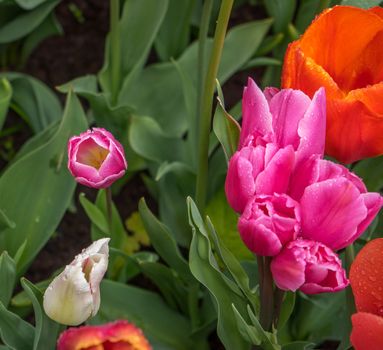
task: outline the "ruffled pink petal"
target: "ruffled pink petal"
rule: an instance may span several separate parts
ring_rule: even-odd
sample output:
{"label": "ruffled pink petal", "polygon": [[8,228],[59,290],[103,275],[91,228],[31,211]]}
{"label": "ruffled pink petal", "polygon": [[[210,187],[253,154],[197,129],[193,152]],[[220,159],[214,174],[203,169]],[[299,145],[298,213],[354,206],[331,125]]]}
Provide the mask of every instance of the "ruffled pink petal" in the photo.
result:
{"label": "ruffled pink petal", "polygon": [[313,154],[318,154],[323,156],[324,152],[325,144],[326,120],[326,97],[324,88],[320,88],[315,94],[304,115],[299,124],[297,131],[300,139],[299,146],[297,150],[297,161],[298,163],[308,158]]}
{"label": "ruffled pink petal", "polygon": [[351,182],[344,178],[336,178],[313,184],[306,188],[300,202],[301,203],[302,223],[302,237],[323,243],[335,251],[345,247],[355,235],[358,225],[367,217],[367,210],[363,198],[360,194],[359,190]]}
{"label": "ruffled pink petal", "polygon": [[275,135],[276,142],[281,148],[291,144],[296,151],[298,147],[300,140],[298,133],[298,125],[305,114],[306,110],[310,104],[310,100],[309,97],[299,90],[285,89],[274,95],[270,102],[270,111],[272,115],[272,124]]}
{"label": "ruffled pink petal", "polygon": [[270,112],[268,103],[263,93],[252,79],[249,77],[247,88],[245,86],[242,103],[242,127],[240,137],[239,148],[245,147],[245,142],[249,135],[254,135],[255,139],[259,136],[261,137],[272,132],[272,116]]}
{"label": "ruffled pink petal", "polygon": [[[271,159],[266,159],[265,163],[266,163],[264,171],[260,173],[256,179],[255,183],[255,187],[256,193],[262,194],[285,193],[289,185],[290,177],[294,167],[295,158],[295,154],[292,146],[287,146],[287,147],[280,149],[275,153]],[[266,154],[267,150],[273,145],[269,144],[266,147]]]}

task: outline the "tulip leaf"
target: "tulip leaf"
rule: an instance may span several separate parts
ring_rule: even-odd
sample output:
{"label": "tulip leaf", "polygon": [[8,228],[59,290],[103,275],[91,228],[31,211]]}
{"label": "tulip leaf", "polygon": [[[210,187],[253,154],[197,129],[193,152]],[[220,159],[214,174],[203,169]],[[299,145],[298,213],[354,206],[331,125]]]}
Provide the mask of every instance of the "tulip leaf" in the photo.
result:
{"label": "tulip leaf", "polygon": [[16,226],[14,222],[8,218],[6,214],[1,210],[0,211],[0,232],[1,234],[1,230],[5,228],[12,228],[12,230]]}
{"label": "tulip leaf", "polygon": [[278,324],[277,328],[279,329],[283,328],[289,319],[294,309],[295,303],[296,293],[292,292],[286,292],[283,300],[279,318],[278,320]]}
{"label": "tulip leaf", "polygon": [[232,306],[233,305],[244,318],[246,322],[250,322],[247,312],[247,306],[248,302],[236,284],[219,270],[218,263],[214,256],[208,234],[203,220],[194,202],[189,197],[188,202],[189,220],[193,230],[193,237],[190,249],[189,262],[190,268],[194,276],[207,288],[214,298],[218,314],[218,318],[217,333],[226,348],[239,350],[243,349],[248,350],[250,346],[249,342],[244,339],[239,332],[237,327],[237,323]]}
{"label": "tulip leaf", "polygon": [[53,321],[47,316],[43,310],[43,294],[38,288],[25,278],[21,278],[21,284],[31,301],[33,305],[34,310],[35,322],[35,334],[33,346],[33,350],[39,350],[43,348],[50,349],[54,349],[61,326],[57,323]]}
{"label": "tulip leaf", "polygon": [[0,82],[0,132],[2,128],[5,120],[12,95],[12,88],[10,84],[7,79],[3,78]]}
{"label": "tulip leaf", "polygon": [[176,271],[185,281],[189,281],[193,280],[188,264],[180,252],[176,242],[169,231],[168,228],[155,217],[147,206],[145,200],[141,199],[139,203],[139,210],[145,229],[149,236],[152,244],[156,251],[166,263]]}
{"label": "tulip leaf", "polygon": [[[93,224],[97,226],[97,228],[101,230],[104,235],[110,235],[109,231],[108,224],[107,220],[104,214],[97,206],[92,203],[86,198],[84,193],[80,193],[79,198],[79,200],[81,204],[87,215]],[[100,239],[101,237],[103,235],[100,235]]]}
{"label": "tulip leaf", "polygon": [[10,257],[5,250],[0,256],[0,300],[3,304],[3,305],[7,306],[12,296],[12,295],[16,280],[16,264],[14,260]]}
{"label": "tulip leaf", "polygon": [[31,350],[34,339],[34,329],[32,325],[25,321],[17,315],[6,309],[2,302],[0,302],[0,333],[1,339],[5,345],[9,347],[13,350]]}
{"label": "tulip leaf", "polygon": [[295,341],[297,342],[293,342],[283,345],[282,350],[311,350],[315,348],[315,344],[311,342],[301,341]]}
{"label": "tulip leaf", "polygon": [[120,319],[127,319],[143,330],[144,334],[155,348],[155,344],[158,344],[160,348],[179,350],[190,350],[195,349],[195,343],[190,339],[191,331],[191,324],[186,318],[168,307],[161,297],[157,294],[152,292],[128,285],[107,280],[104,280],[101,285],[101,298],[102,302],[98,314],[89,321],[93,324],[103,323]]}
{"label": "tulip leaf", "polygon": [[261,336],[255,327],[247,324],[247,323],[243,318],[242,316],[235,307],[233,304],[232,306],[237,323],[238,329],[243,338],[247,340],[250,344],[259,345],[262,343]]}
{"label": "tulip leaf", "polygon": [[49,1],[47,0],[14,0],[19,6],[27,10],[34,8],[43,3]]}
{"label": "tulip leaf", "polygon": [[0,29],[0,44],[3,44],[13,42],[27,35],[40,25],[43,21],[52,11],[59,2],[61,0],[49,0],[44,3],[33,9],[13,18],[11,21],[3,25]]}
{"label": "tulip leaf", "polygon": [[[15,227],[1,230],[0,239],[0,249],[8,251],[13,257],[21,245],[27,240],[25,248],[18,262],[18,273],[22,273],[54,232],[69,204],[76,184],[66,167],[65,153],[69,137],[84,131],[87,127],[86,119],[80,103],[71,92],[68,96],[66,107],[60,126],[48,141],[26,152],[6,169],[0,179],[0,209],[16,223]],[[40,137],[39,133],[36,138]]]}
{"label": "tulip leaf", "polygon": [[285,31],[288,25],[292,20],[295,12],[296,4],[296,0],[288,0],[290,1],[282,0],[269,0],[264,2],[268,14],[274,18],[274,22],[273,26],[275,32],[281,32]]}
{"label": "tulip leaf", "polygon": [[367,9],[371,7],[377,6],[381,4],[382,2],[382,0],[342,0],[341,5],[349,6],[353,6],[362,8]]}

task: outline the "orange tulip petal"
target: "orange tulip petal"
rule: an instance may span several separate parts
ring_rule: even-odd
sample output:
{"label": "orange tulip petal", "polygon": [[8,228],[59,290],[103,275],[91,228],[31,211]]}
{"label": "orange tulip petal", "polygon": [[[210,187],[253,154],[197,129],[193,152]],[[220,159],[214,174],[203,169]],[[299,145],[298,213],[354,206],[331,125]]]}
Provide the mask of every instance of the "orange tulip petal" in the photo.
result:
{"label": "orange tulip petal", "polygon": [[355,259],[351,267],[349,276],[355,300],[356,307],[358,311],[371,313],[379,316],[383,316],[383,238],[373,240],[363,247]]}
{"label": "orange tulip petal", "polygon": [[113,323],[97,326],[86,326],[75,328],[70,328],[61,334],[58,343],[57,350],[151,350],[151,347],[141,330],[125,320],[121,320]]}
{"label": "orange tulip petal", "polygon": [[383,350],[383,318],[369,313],[359,312],[352,316],[352,323],[353,327],[352,332],[350,338],[352,344],[355,350]]}
{"label": "orange tulip petal", "polygon": [[379,6],[375,6],[377,7],[373,7],[369,9],[368,10],[368,11],[377,15],[383,19],[383,8]]}

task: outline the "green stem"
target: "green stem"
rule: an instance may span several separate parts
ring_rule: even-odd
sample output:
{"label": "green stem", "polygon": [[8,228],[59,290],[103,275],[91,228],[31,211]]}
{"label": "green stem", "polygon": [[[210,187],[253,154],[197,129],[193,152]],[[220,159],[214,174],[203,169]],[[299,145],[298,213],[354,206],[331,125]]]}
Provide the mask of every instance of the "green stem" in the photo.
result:
{"label": "green stem", "polygon": [[272,322],[274,311],[274,303],[273,296],[274,298],[273,284],[273,280],[270,268],[271,261],[271,257],[264,257],[264,269],[263,274],[264,272],[263,283],[263,298],[261,306],[260,322],[265,331],[270,331],[271,329]]}
{"label": "green stem", "polygon": [[[353,261],[355,257],[355,253],[353,244],[352,244],[347,247],[346,246],[345,254],[345,258],[346,270],[349,275],[350,268]],[[351,319],[351,315],[355,313],[356,309],[355,308],[355,304],[353,295],[350,285],[346,290],[347,307],[348,313]]]}
{"label": "green stem", "polygon": [[106,199],[107,217],[108,223],[109,235],[112,235],[112,194],[111,187],[107,187],[105,190],[106,194]]}
{"label": "green stem", "polygon": [[121,47],[119,27],[120,7],[120,0],[110,0],[110,43],[111,77],[111,99],[112,105],[115,105],[117,102],[120,85],[121,67]]}
{"label": "green stem", "polygon": [[215,88],[215,82],[221,57],[228,23],[234,0],[222,0],[215,32],[214,37],[212,50],[203,90],[201,110],[199,125],[198,168],[196,186],[196,201],[202,214],[205,210],[207,186],[208,166],[208,156],[209,138],[211,126],[213,100]]}
{"label": "green stem", "polygon": [[273,320],[273,324],[276,329],[277,327],[282,306],[285,293],[285,292],[277,287],[275,288],[274,297],[274,305]]}

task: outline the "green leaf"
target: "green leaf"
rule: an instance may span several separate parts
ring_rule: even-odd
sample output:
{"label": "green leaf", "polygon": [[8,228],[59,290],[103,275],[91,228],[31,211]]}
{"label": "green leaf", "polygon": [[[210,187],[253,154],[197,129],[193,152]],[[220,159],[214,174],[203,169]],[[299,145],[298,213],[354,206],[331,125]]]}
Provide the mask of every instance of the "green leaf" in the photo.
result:
{"label": "green leaf", "polygon": [[43,3],[49,1],[47,0],[14,0],[19,6],[27,10],[29,10],[38,6]]}
{"label": "green leaf", "polygon": [[22,319],[17,315],[7,310],[0,301],[0,332],[1,338],[4,344],[14,350],[32,350],[32,345],[34,341],[34,335],[35,331],[32,325]]}
{"label": "green leaf", "polygon": [[184,50],[188,44],[189,40],[191,26],[190,21],[193,11],[195,0],[169,0],[168,8],[165,16],[155,40],[155,47],[159,56],[162,61],[167,61],[171,58],[177,58]]}
{"label": "green leaf", "polygon": [[20,55],[21,64],[25,64],[28,58],[35,48],[44,40],[49,37],[56,35],[62,34],[63,30],[60,24],[52,12],[41,24],[28,35],[23,43]]}
{"label": "green leaf", "polygon": [[288,25],[292,20],[295,12],[296,4],[296,0],[288,0],[290,1],[282,0],[268,0],[263,2],[269,15],[274,18],[274,23],[273,27],[275,32],[281,32],[285,31]]}
{"label": "green leaf", "polygon": [[97,226],[102,232],[105,235],[110,235],[109,231],[108,224],[107,220],[103,212],[95,205],[86,198],[84,193],[80,193],[79,198],[79,200],[81,204],[87,215],[93,224]]}
{"label": "green leaf", "polygon": [[45,143],[25,154],[7,168],[0,179],[0,210],[15,222],[15,228],[7,228],[1,231],[0,238],[0,250],[7,250],[12,257],[27,239],[27,244],[18,264],[18,273],[22,273],[54,232],[66,210],[72,197],[75,186],[75,182],[66,167],[65,156],[68,138],[83,131],[87,128],[86,119],[80,103],[76,97],[69,93],[66,106],[60,126],[52,137]]}
{"label": "green leaf", "polygon": [[3,304],[3,305],[7,306],[12,296],[13,290],[15,285],[16,277],[16,264],[14,260],[10,257],[5,250],[0,256],[0,300]]}
{"label": "green leaf", "polygon": [[62,114],[62,110],[60,102],[55,94],[42,82],[30,76],[19,73],[6,73],[1,75],[9,79],[13,89],[12,103],[11,107],[29,123],[35,133],[45,130],[50,125],[61,118]]}
{"label": "green leaf", "polygon": [[206,211],[207,215],[209,216],[215,228],[219,238],[227,248],[227,249],[231,251],[238,260],[254,259],[253,255],[244,244],[240,237],[237,227],[238,216],[227,203],[225,193],[222,188],[209,202]]}
{"label": "green leaf", "polygon": [[[12,297],[10,305],[13,307],[19,308],[28,307],[32,305],[32,302],[25,290],[22,290],[14,296]],[[52,278],[39,282],[35,284],[35,287],[42,291],[46,289],[49,285],[52,280]]]}
{"label": "green leaf", "polygon": [[[122,61],[121,73],[124,85],[129,85],[133,76],[144,64],[158,30],[165,15],[168,4],[168,0],[125,0],[124,6],[119,25],[121,41],[121,63]],[[112,54],[109,43],[106,46],[105,62],[99,77],[102,88],[104,92],[111,92],[111,81],[110,62]]]}
{"label": "green leaf", "polygon": [[241,128],[235,119],[226,111],[222,101],[218,97],[218,101],[213,121],[213,128],[214,132],[221,144],[225,153],[226,158],[228,162],[237,149],[239,140],[239,136]]}
{"label": "green leaf", "polygon": [[16,226],[15,222],[9,219],[5,213],[1,210],[0,211],[0,234],[2,230],[6,228],[10,228],[12,229],[16,227]]}
{"label": "green leaf", "polygon": [[190,338],[191,325],[189,321],[178,313],[169,308],[158,294],[145,290],[124,284],[105,280],[101,283],[101,298],[102,302],[98,313],[90,322],[93,324],[103,323],[120,319],[127,319],[143,330],[151,343],[154,342],[166,347],[166,349],[183,350],[190,350],[195,348],[193,343]]}
{"label": "green leaf", "polygon": [[152,244],[156,251],[166,263],[170,266],[186,281],[191,281],[192,278],[188,264],[180,252],[176,242],[165,225],[163,224],[155,217],[147,206],[144,199],[141,199],[139,203],[139,210],[145,229],[149,235]]}
{"label": "green leaf", "polygon": [[12,20],[4,25],[0,29],[0,44],[10,43],[22,38],[30,33],[42,23],[43,21],[51,12],[59,2],[61,0],[49,0],[30,11],[27,11],[16,17]]}
{"label": "green leaf", "polygon": [[245,339],[250,343],[256,345],[260,345],[262,341],[262,337],[259,333],[256,327],[247,324],[247,323],[243,318],[242,316],[235,307],[236,306],[232,305],[237,324],[239,331],[243,337]]}
{"label": "green leaf", "polygon": [[3,78],[0,82],[0,132],[2,128],[7,114],[10,102],[12,95],[12,88],[7,79]]}
{"label": "green leaf", "polygon": [[310,350],[314,349],[315,345],[315,344],[311,342],[299,341],[295,341],[297,342],[292,342],[285,345],[283,345],[282,350]]}
{"label": "green leaf", "polygon": [[214,298],[218,314],[218,318],[217,333],[226,348],[230,349],[247,350],[250,348],[250,344],[242,337],[237,327],[237,323],[232,306],[233,304],[241,315],[245,315],[247,323],[249,321],[246,308],[247,302],[237,285],[223,274],[220,270],[211,248],[211,244],[202,219],[197,208],[192,200],[188,197],[189,220],[193,230],[193,237],[190,249],[189,262],[190,268],[194,276],[207,288]]}
{"label": "green leaf", "polygon": [[43,293],[34,285],[26,279],[22,277],[21,284],[31,301],[33,305],[34,310],[35,322],[35,334],[33,346],[33,350],[39,350],[45,348],[54,350],[61,326],[57,323],[48,318],[43,310]]}
{"label": "green leaf", "polygon": [[362,178],[365,184],[369,191],[376,192],[380,191],[383,186],[383,175],[382,177],[383,169],[383,156],[379,156],[381,157],[370,158],[359,161],[352,170],[359,176]]}
{"label": "green leaf", "polygon": [[382,2],[382,0],[343,0],[341,3],[341,5],[349,6],[353,6],[362,8],[367,9],[371,7],[377,6],[381,4]]}
{"label": "green leaf", "polygon": [[295,303],[296,293],[292,292],[286,292],[283,301],[278,322],[278,326],[277,328],[279,329],[283,328],[289,319],[294,309]]}

